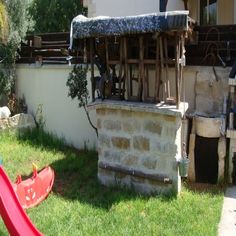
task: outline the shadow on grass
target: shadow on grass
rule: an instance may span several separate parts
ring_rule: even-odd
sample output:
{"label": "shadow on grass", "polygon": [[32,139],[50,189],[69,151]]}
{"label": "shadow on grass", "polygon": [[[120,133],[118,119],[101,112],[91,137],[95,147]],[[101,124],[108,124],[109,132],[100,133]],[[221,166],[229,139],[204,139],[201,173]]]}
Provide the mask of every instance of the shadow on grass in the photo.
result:
{"label": "shadow on grass", "polygon": [[[82,202],[106,209],[110,209],[113,204],[122,201],[134,199],[149,199],[151,196],[146,196],[136,193],[133,189],[122,188],[120,185],[108,187],[102,185],[98,182],[97,175],[97,162],[98,160],[97,153],[93,152],[81,152],[77,154],[72,153],[66,158],[52,163],[51,165],[54,169],[56,173],[54,188],[54,192],[59,195],[65,198]],[[158,196],[164,201],[169,201],[176,197],[173,194],[168,196]]]}
{"label": "shadow on grass", "polygon": [[[53,192],[61,197],[72,200],[83,202],[100,208],[109,209],[115,203],[122,201],[134,199],[148,199],[152,196],[145,196],[137,193],[133,190],[122,188],[119,186],[105,187],[98,182],[97,175],[97,167],[98,157],[95,151],[83,151],[64,145],[63,141],[41,130],[34,129],[34,130],[22,133],[18,136],[18,140],[29,144],[33,146],[51,150],[63,152],[66,158],[54,161],[48,164],[55,170],[55,180],[53,188]],[[176,198],[175,194],[167,196],[160,195],[158,198],[163,201],[170,201]]]}

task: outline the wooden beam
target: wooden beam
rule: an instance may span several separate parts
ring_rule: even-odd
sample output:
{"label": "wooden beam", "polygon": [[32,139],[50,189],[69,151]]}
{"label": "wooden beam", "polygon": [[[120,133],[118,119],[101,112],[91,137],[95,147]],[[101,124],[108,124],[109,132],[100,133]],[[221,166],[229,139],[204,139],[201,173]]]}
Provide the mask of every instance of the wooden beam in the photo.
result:
{"label": "wooden beam", "polygon": [[[184,37],[184,33],[182,33],[180,37],[180,56],[182,60],[183,60],[185,52],[185,48],[184,45],[185,41]],[[179,97],[181,97],[183,84],[183,61],[181,61],[180,65],[180,69],[179,80],[180,88]],[[185,94],[185,91],[184,92]]]}
{"label": "wooden beam", "polygon": [[164,61],[164,57],[163,42],[163,37],[162,35],[159,37],[160,41],[160,68],[159,66],[160,71],[160,75],[161,81],[163,85],[162,88],[163,86],[163,99],[165,102],[167,95],[166,86],[166,82],[163,78]]}
{"label": "wooden beam", "polygon": [[131,96],[130,91],[130,79],[128,73],[128,64],[127,59],[128,61],[127,50],[127,39],[125,36],[123,39],[123,45],[124,61],[124,83],[126,80],[127,84],[127,95],[128,101]]}
{"label": "wooden beam", "polygon": [[156,51],[155,68],[155,99],[154,97],[155,102],[159,102],[160,100],[159,94],[160,92],[160,82],[161,78],[159,65],[160,63],[160,46],[159,42],[160,38],[158,37],[157,36],[156,43]]}
{"label": "wooden beam", "polygon": [[159,182],[163,184],[172,184],[172,180],[167,176],[162,174],[156,174],[144,173],[143,171],[132,169],[134,168],[128,168],[123,166],[117,165],[112,165],[108,163],[103,162],[99,162],[98,165],[99,168],[112,171],[121,173],[136,177],[152,180]]}
{"label": "wooden beam", "polygon": [[91,78],[92,94],[92,101],[95,101],[95,86],[94,71],[94,57],[93,59],[94,55],[94,40],[92,37],[90,40],[90,55],[91,71]]}
{"label": "wooden beam", "polygon": [[109,38],[105,37],[105,48],[106,62],[106,67],[108,73],[109,71],[109,52],[108,43],[108,39]]}
{"label": "wooden beam", "polygon": [[169,74],[169,70],[167,61],[169,60],[168,55],[168,49],[167,38],[165,35],[164,40],[164,53],[165,61],[164,59],[165,67],[165,74],[166,78],[167,90],[167,96],[169,99],[170,95],[170,87]]}
{"label": "wooden beam", "polygon": [[[141,101],[142,101],[142,89],[144,92],[144,101],[146,100],[147,96],[147,85],[146,80],[144,74],[144,42],[142,34],[139,38],[139,73],[138,90],[138,100]],[[143,90],[142,88],[143,86]]]}
{"label": "wooden beam", "polygon": [[[119,62],[119,73],[118,77],[119,81],[119,88],[118,95],[120,99],[124,99],[124,88],[122,94],[121,92],[121,87],[122,79],[122,75],[123,59],[123,40],[121,36],[120,40],[119,49],[120,53],[119,57],[120,55]],[[123,81],[124,85],[125,83],[125,78]]]}
{"label": "wooden beam", "polygon": [[177,109],[179,109],[180,99],[180,90],[179,85],[180,87],[179,80],[180,70],[179,66],[180,50],[180,38],[178,34],[178,32],[176,32],[175,39],[176,43],[175,48],[175,76],[176,92],[176,103]]}

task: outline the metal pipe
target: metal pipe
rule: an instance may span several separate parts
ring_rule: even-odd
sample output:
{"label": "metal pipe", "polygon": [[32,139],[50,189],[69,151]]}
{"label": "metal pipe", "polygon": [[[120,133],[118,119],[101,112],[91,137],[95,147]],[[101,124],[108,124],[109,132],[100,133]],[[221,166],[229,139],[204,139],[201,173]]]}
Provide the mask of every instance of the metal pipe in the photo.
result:
{"label": "metal pipe", "polygon": [[163,184],[172,184],[172,180],[167,176],[162,174],[155,174],[145,173],[142,171],[129,168],[123,166],[115,165],[116,166],[108,164],[110,163],[99,162],[98,165],[99,168],[112,171],[121,173],[136,177],[148,179],[153,180],[159,182]]}

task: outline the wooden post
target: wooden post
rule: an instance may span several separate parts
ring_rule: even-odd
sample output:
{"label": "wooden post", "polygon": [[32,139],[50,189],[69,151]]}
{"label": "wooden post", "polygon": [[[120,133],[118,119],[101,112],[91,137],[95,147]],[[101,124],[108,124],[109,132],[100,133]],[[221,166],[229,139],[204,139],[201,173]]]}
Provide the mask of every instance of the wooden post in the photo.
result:
{"label": "wooden post", "polygon": [[167,97],[170,98],[170,87],[169,74],[168,61],[167,63],[168,57],[168,48],[167,39],[165,35],[164,40],[164,49],[165,65],[165,72],[167,88]]}
{"label": "wooden post", "polygon": [[[161,78],[162,78],[163,72],[164,66],[164,62],[163,47],[163,36],[161,36],[159,37],[160,41],[160,74]],[[166,81],[163,81],[163,78],[162,80],[163,86],[163,99],[166,100],[167,94]]]}
{"label": "wooden post", "polygon": [[179,109],[180,97],[180,90],[179,85],[180,87],[179,78],[180,70],[179,66],[180,50],[180,39],[178,33],[179,32],[176,32],[175,41],[175,76],[176,92],[176,105],[177,109]]}
{"label": "wooden post", "polygon": [[[180,55],[181,59],[185,58],[184,57],[185,52],[184,41],[184,33],[182,33],[180,37],[180,52],[181,50]],[[180,72],[179,76],[180,90],[179,94],[181,94],[178,96],[181,96],[182,92],[183,82],[183,61],[181,61],[180,66]]]}
{"label": "wooden post", "polygon": [[[123,56],[123,40],[121,36],[120,38],[120,42],[119,49],[120,53],[119,64],[120,68],[119,66],[119,76],[118,74],[119,82],[119,92],[118,90],[119,97],[120,99],[124,99],[124,90],[123,88],[123,93],[121,93],[121,89],[122,77],[122,72]],[[124,84],[124,81],[123,82]]]}
{"label": "wooden post", "polygon": [[108,39],[109,38],[105,37],[105,48],[106,62],[106,69],[108,73],[109,71],[109,54],[108,43]]}
{"label": "wooden post", "polygon": [[159,37],[157,37],[156,42],[156,51],[155,68],[155,99],[154,97],[155,101],[155,102],[159,102],[160,100],[159,93],[160,95],[160,81],[161,77],[159,65],[160,63],[160,58],[159,60],[160,55],[158,54],[160,54],[160,50]]}
{"label": "wooden post", "polygon": [[147,87],[147,98],[150,98],[150,94],[149,81],[149,69],[147,64],[145,67],[144,65],[144,72],[145,70],[144,75],[145,73],[144,79],[146,83]]}
{"label": "wooden post", "polygon": [[124,84],[126,80],[127,82],[127,94],[128,100],[129,100],[131,96],[130,91],[130,79],[128,73],[128,63],[127,48],[127,39],[125,36],[123,39],[123,43],[124,59]]}
{"label": "wooden post", "polygon": [[95,86],[94,71],[94,57],[93,59],[94,55],[94,40],[92,37],[90,40],[90,56],[91,72],[91,77],[92,93],[92,100],[94,103],[95,99]]}
{"label": "wooden post", "polygon": [[138,89],[138,97],[139,101],[142,101],[142,86],[143,84],[144,97],[144,101],[146,101],[147,97],[147,89],[148,91],[147,85],[144,74],[144,43],[143,36],[140,36],[139,39],[139,72]]}

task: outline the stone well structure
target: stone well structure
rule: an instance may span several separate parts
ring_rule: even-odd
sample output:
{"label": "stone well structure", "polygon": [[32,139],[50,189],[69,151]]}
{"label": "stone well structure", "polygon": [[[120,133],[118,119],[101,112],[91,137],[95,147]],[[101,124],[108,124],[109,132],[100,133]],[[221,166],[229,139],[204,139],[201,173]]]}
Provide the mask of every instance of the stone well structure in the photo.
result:
{"label": "stone well structure", "polygon": [[176,109],[175,106],[169,106],[161,104],[158,105],[150,104],[106,100],[104,101],[91,104],[90,108],[96,108],[98,134],[98,152],[99,156],[98,169],[98,177],[101,182],[106,185],[110,185],[119,184],[131,187],[140,192],[147,193],[158,192],[167,192],[172,191],[179,192],[181,187],[180,178],[178,170],[178,160],[181,156],[181,132],[183,109]]}

